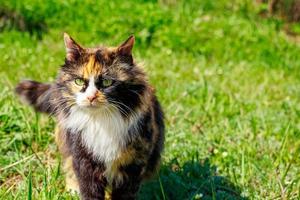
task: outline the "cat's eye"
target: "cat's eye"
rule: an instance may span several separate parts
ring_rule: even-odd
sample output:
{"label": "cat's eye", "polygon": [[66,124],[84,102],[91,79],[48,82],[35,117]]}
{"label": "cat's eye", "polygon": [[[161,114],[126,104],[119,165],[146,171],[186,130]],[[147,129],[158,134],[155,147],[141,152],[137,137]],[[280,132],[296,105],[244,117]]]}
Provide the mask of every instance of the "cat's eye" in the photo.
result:
{"label": "cat's eye", "polygon": [[114,80],[108,79],[103,79],[102,82],[103,87],[108,87],[112,85],[113,81]]}
{"label": "cat's eye", "polygon": [[76,85],[81,86],[83,86],[85,84],[84,80],[80,78],[76,78],[74,81]]}

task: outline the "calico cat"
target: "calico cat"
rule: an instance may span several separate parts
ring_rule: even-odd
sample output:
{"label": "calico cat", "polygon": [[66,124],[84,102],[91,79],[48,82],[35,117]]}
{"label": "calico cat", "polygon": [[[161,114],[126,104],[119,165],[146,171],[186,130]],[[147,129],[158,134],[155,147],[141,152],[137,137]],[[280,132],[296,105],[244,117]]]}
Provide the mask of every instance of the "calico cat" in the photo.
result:
{"label": "calico cat", "polygon": [[81,198],[85,200],[107,198],[107,188],[109,188],[111,199],[135,199],[142,181],[154,173],[159,165],[164,142],[164,125],[162,109],[154,93],[154,89],[149,85],[146,75],[133,59],[132,50],[134,43],[134,36],[129,37],[124,43],[117,47],[84,48],[74,41],[66,32],[64,38],[66,49],[66,56],[64,64],[59,71],[58,77],[54,83],[47,84],[28,80],[20,82],[15,89],[17,93],[39,112],[43,112],[56,117],[58,123],[56,130],[56,141],[64,159],[64,165],[66,176],[66,185],[69,190],[79,190]]}

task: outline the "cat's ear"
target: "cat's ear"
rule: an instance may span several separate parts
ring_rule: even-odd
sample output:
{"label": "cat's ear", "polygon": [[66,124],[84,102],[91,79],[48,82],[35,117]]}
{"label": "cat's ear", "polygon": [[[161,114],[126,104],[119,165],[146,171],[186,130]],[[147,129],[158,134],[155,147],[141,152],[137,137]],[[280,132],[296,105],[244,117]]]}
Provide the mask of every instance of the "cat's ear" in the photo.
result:
{"label": "cat's ear", "polygon": [[81,46],[74,41],[74,39],[73,39],[66,33],[64,33],[64,41],[66,49],[66,59],[69,61],[76,61],[79,57],[81,53],[83,50]]}
{"label": "cat's ear", "polygon": [[130,56],[132,55],[132,49],[134,45],[135,39],[133,35],[132,34],[129,38],[118,47],[117,51],[119,55]]}

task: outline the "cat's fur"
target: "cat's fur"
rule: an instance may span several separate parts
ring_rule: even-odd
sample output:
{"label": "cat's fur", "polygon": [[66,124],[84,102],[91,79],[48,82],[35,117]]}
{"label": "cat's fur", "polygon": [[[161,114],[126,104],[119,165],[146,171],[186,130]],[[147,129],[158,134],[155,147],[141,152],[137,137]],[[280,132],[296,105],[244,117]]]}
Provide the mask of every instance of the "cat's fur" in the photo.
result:
{"label": "cat's fur", "polygon": [[65,33],[64,38],[67,53],[65,63],[61,68],[56,81],[50,84],[41,83],[34,81],[22,81],[16,88],[16,92],[38,111],[53,115],[57,118],[58,124],[56,130],[56,141],[63,156],[67,188],[80,191],[81,199],[104,199],[106,187],[111,187],[111,199],[134,199],[136,195],[142,180],[155,172],[159,164],[164,141],[164,131],[163,114],[159,103],[154,93],[154,89],[149,85],[145,74],[134,61],[131,53],[134,42],[133,36],[118,47],[112,47],[84,48],[79,45],[69,36]]}

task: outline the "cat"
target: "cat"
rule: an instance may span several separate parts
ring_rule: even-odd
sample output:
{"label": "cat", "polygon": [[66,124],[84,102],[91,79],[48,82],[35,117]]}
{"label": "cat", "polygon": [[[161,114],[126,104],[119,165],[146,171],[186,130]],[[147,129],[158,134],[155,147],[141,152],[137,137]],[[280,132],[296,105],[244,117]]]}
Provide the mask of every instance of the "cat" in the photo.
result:
{"label": "cat", "polygon": [[141,182],[155,173],[158,169],[164,144],[164,117],[162,109],[153,89],[148,82],[146,74],[136,63],[132,55],[132,51],[135,41],[134,36],[130,36],[127,40],[117,47],[110,47],[84,48],[66,33],[64,33],[64,41],[66,49],[65,62],[60,69],[56,81],[52,83],[41,83],[36,81],[26,80],[19,83],[16,87],[16,93],[36,110],[54,116],[57,121],[55,139],[63,158],[67,189],[79,192],[81,199],[88,200],[109,198],[114,199],[136,199]]}

